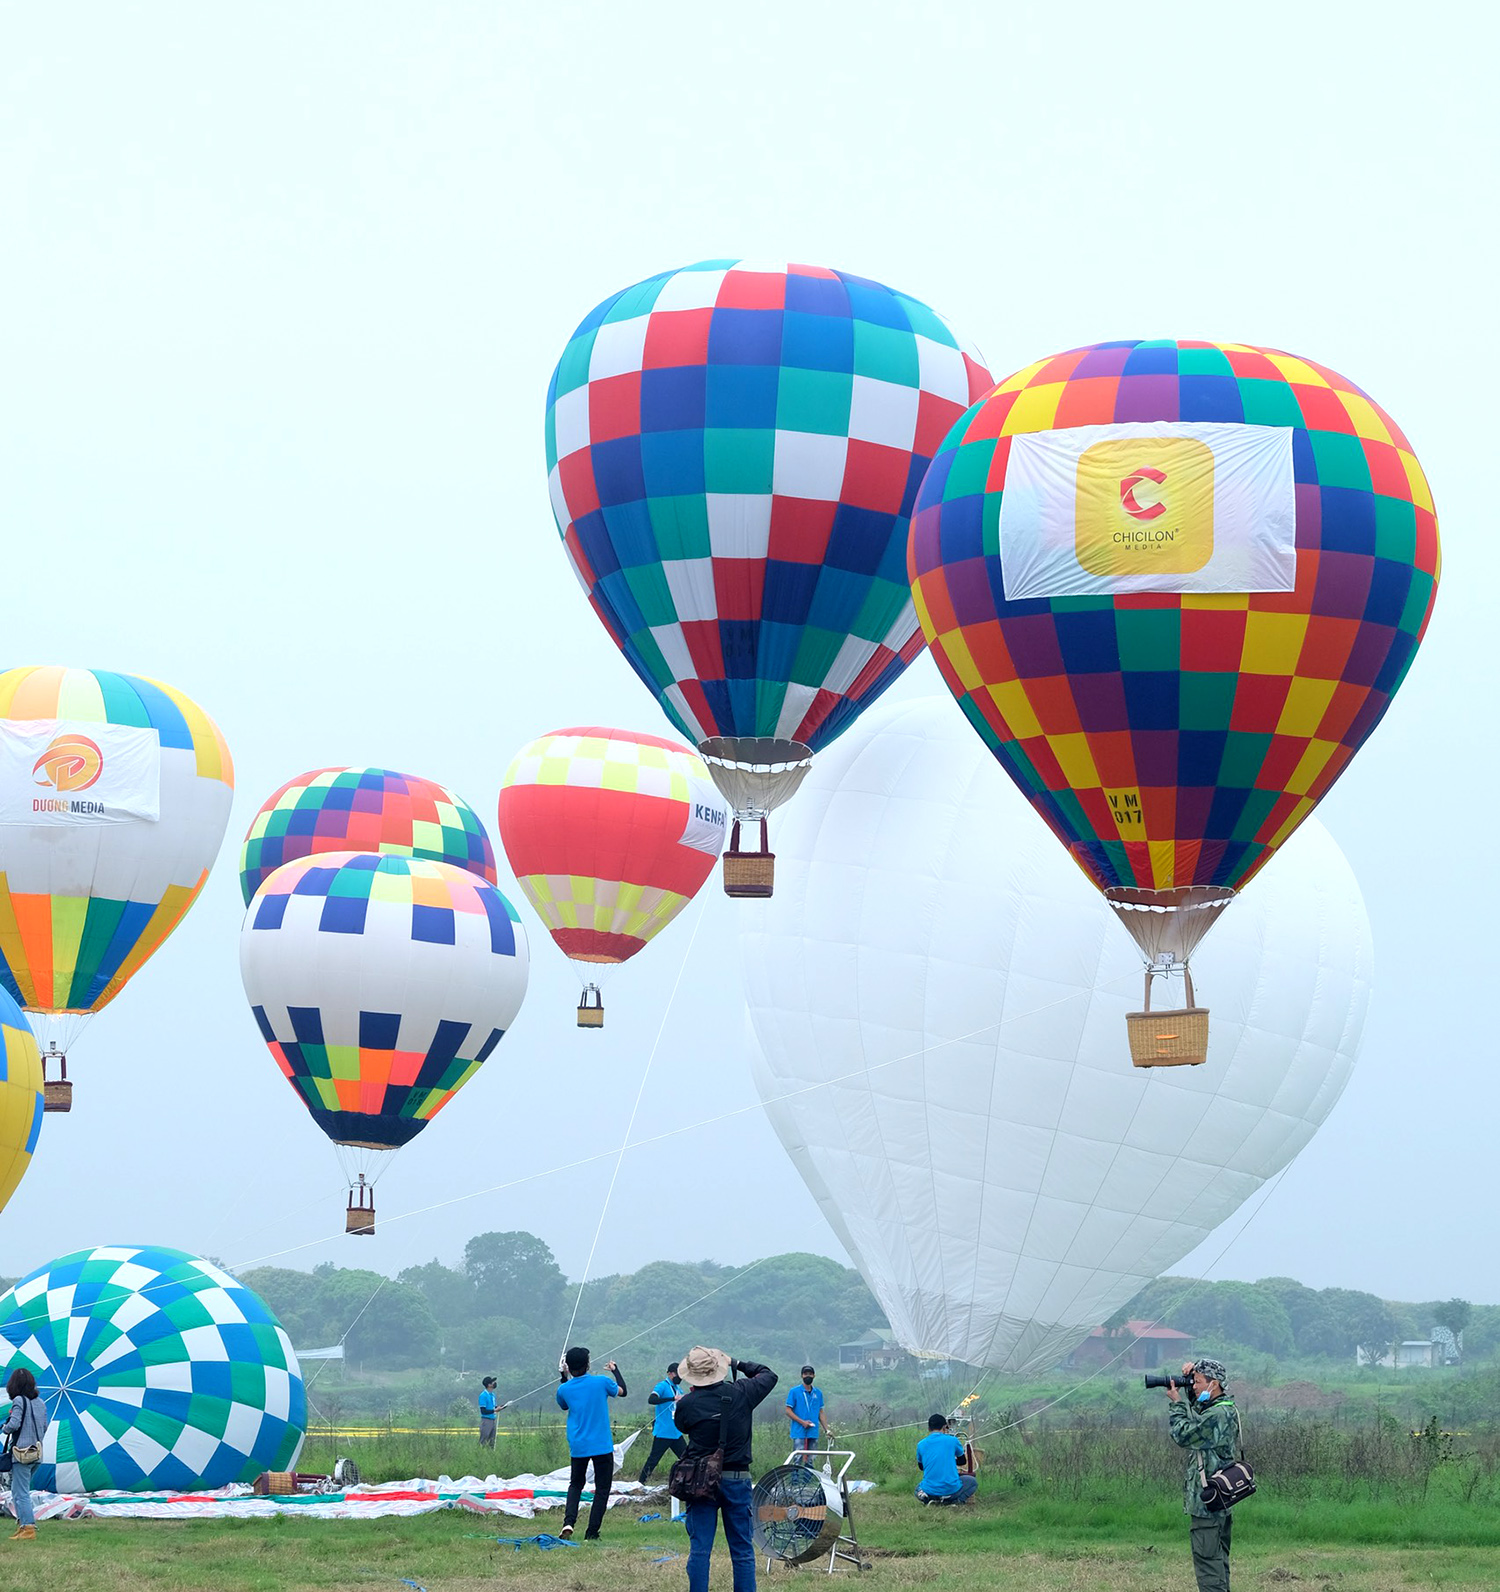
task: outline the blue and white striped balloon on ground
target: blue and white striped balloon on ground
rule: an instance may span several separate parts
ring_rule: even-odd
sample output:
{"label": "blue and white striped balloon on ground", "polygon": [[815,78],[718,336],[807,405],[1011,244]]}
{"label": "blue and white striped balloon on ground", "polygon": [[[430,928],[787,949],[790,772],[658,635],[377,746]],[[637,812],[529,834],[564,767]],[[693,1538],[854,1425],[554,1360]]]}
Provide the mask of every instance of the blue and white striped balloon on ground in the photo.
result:
{"label": "blue and white striped balloon on ground", "polygon": [[106,1490],[193,1490],[251,1481],[263,1471],[291,1469],[301,1448],[307,1419],[303,1379],[289,1337],[256,1293],[210,1262],[174,1249],[139,1246],[107,1246],[71,1253],[33,1272],[0,1297],[0,1332],[11,1366],[31,1369],[51,1420],[32,1485],[40,1490],[66,1493]]}

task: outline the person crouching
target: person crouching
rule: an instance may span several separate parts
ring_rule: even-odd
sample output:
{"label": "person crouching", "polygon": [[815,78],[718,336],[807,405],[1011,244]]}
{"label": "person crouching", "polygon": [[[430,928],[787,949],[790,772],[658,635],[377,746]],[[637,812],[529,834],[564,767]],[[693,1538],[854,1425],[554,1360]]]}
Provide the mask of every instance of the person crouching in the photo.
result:
{"label": "person crouching", "polygon": [[965,1460],[964,1444],[948,1430],[948,1421],[943,1415],[934,1413],[928,1420],[928,1436],[917,1444],[916,1455],[922,1479],[915,1492],[918,1501],[942,1504],[961,1504],[971,1502],[977,1491],[977,1478],[971,1474],[960,1475],[959,1467]]}

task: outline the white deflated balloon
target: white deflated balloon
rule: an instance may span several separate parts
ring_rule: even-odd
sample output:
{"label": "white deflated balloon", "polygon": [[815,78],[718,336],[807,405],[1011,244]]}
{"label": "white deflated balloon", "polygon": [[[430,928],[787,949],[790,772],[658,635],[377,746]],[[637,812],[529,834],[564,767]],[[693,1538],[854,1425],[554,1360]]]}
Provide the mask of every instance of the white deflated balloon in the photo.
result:
{"label": "white deflated balloon", "polygon": [[1199,1001],[1212,1010],[1209,1058],[1204,1066],[1135,1070],[1129,1060],[1123,1015],[1141,1004],[1142,964],[1105,905],[948,699],[877,705],[821,755],[778,831],[776,895],[741,914],[740,941],[758,1087],[776,1133],[909,1350],[1017,1372],[1050,1365],[1204,1238],[1303,1148],[1343,1091],[1357,1054],[1372,978],[1371,933],[1353,872],[1326,830],[1311,819],[1229,910],[1193,959]]}

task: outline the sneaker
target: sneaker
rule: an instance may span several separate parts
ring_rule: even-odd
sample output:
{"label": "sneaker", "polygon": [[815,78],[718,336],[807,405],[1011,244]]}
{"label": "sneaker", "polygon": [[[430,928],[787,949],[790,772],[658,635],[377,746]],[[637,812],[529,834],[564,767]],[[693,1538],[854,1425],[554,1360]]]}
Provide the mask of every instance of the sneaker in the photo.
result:
{"label": "sneaker", "polygon": [[564,1524],[559,1531],[559,1537],[565,1540],[572,1538],[574,1531],[574,1526],[570,1524]]}

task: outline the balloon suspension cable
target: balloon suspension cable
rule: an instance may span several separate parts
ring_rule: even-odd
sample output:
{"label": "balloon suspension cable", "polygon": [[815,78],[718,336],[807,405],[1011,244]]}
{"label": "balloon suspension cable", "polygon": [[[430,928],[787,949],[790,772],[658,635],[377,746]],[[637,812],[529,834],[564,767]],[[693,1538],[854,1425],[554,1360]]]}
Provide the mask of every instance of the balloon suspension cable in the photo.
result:
{"label": "balloon suspension cable", "polygon": [[582,1298],[626,1151],[631,1147],[631,1136],[651,1070],[671,1013],[704,916],[706,896],[700,896],[700,904],[695,918],[692,932],[684,952],[637,1090],[624,1137],[615,1156],[615,1162],[582,1276],[579,1282],[562,1348],[566,1349],[573,1332]]}

